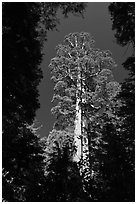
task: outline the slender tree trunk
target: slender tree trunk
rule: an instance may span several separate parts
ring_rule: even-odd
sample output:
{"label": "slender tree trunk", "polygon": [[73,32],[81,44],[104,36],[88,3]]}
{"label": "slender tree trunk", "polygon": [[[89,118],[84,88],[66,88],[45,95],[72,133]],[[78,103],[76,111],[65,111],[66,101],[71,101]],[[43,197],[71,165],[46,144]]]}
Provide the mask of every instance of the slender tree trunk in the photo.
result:
{"label": "slender tree trunk", "polygon": [[81,67],[79,65],[78,68],[78,73],[77,82],[76,99],[76,108],[75,125],[75,130],[74,132],[75,138],[74,138],[77,149],[77,151],[74,157],[74,161],[79,162],[81,158],[81,160],[82,160],[86,158],[88,147],[88,142],[87,135],[85,135],[85,133],[84,129],[86,126],[86,119],[84,118],[84,114],[83,109],[81,105],[85,102],[85,99],[82,98],[82,93],[84,93],[85,89],[84,79],[83,79]]}
{"label": "slender tree trunk", "polygon": [[79,162],[81,158],[82,154],[82,117],[81,102],[81,71],[79,66],[78,65],[78,70],[77,83],[76,98],[76,109],[75,124],[74,136],[75,144],[77,148],[77,151],[74,157],[74,161]]}
{"label": "slender tree trunk", "polygon": [[88,126],[87,131],[88,129],[87,133],[88,143],[88,153],[89,161],[90,173],[92,174],[91,170],[92,166],[91,161],[92,161],[91,152],[92,151],[91,144],[91,138],[93,133],[91,128],[90,127],[89,123]]}

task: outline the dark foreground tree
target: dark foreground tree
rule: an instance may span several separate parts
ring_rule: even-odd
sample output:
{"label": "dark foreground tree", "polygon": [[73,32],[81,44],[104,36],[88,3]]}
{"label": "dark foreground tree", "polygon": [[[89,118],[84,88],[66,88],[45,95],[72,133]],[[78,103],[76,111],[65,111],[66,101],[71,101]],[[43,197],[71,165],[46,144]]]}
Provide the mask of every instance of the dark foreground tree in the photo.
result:
{"label": "dark foreground tree", "polygon": [[84,201],[85,197],[82,185],[82,181],[81,177],[79,173],[79,169],[76,162],[73,162],[73,155],[75,151],[74,140],[74,136],[72,132],[68,131],[61,131],[53,130],[50,134],[47,141],[45,151],[45,160],[46,166],[45,170],[46,182],[47,187],[46,190],[47,197],[47,201],[54,202],[77,202]]}
{"label": "dark foreground tree", "polygon": [[118,43],[123,46],[130,44],[128,43],[133,43],[134,46],[135,44],[135,2],[114,2],[109,5],[109,11],[111,15],[111,19],[113,24],[112,23],[112,28],[115,32],[115,35],[117,42]]}
{"label": "dark foreground tree", "polygon": [[[38,158],[38,150],[40,151],[39,145],[36,149],[34,145],[38,144],[38,139],[32,132],[27,129],[28,124],[32,124],[35,114],[36,109],[39,108],[38,95],[37,87],[42,77],[42,72],[38,66],[41,62],[40,43],[36,40],[37,34],[35,28],[39,19],[35,4],[19,3],[3,3],[3,137],[2,141],[3,147],[3,168],[4,174],[8,175],[4,179],[6,183],[6,187],[3,183],[3,198],[9,201],[26,201],[26,197],[25,194],[29,185],[29,177],[32,178],[31,176],[30,169],[36,168],[33,159],[35,160],[33,154]],[[10,188],[12,193],[7,193],[8,183]],[[41,171],[41,163],[38,170]],[[9,180],[13,181],[10,183],[7,181]],[[32,198],[30,195],[30,201]]]}
{"label": "dark foreground tree", "polygon": [[3,199],[7,201],[13,201],[11,202],[20,201],[39,201],[43,200],[45,186],[44,185],[44,168],[43,155],[42,157],[43,152],[42,147],[40,144],[40,140],[36,134],[29,128],[25,127],[18,130],[18,137],[15,137],[14,127],[12,128],[14,129],[10,128],[11,133],[7,132],[10,130],[7,127],[7,131],[4,132],[4,137],[8,134],[10,134],[10,137],[12,141],[11,146],[8,140],[6,143],[3,142],[4,147],[7,151],[3,153]]}
{"label": "dark foreground tree", "polygon": [[[128,47],[132,45],[133,52],[131,56],[127,58],[127,59],[123,64],[124,68],[129,71],[129,75],[127,79],[122,83],[121,92],[119,95],[120,100],[123,102],[123,106],[119,110],[118,114],[122,119],[122,124],[120,128],[119,135],[119,142],[122,153],[122,149],[124,153],[123,159],[121,160],[121,164],[124,168],[119,175],[121,181],[120,185],[123,185],[123,188],[121,188],[121,196],[123,196],[122,200],[130,202],[135,200],[135,57],[134,53],[135,43],[135,2],[116,2],[110,4],[109,9],[111,14],[112,22],[112,27],[115,32],[115,36],[118,43],[122,46],[128,45]],[[123,154],[119,152],[119,157]]]}
{"label": "dark foreground tree", "polygon": [[[114,110],[115,114],[115,119],[113,122],[105,116],[103,128],[98,130],[102,134],[98,140],[96,134],[92,134],[92,152],[91,156],[92,160],[92,166],[93,174],[87,185],[85,181],[85,187],[88,193],[91,194],[91,201],[108,202],[130,202],[135,200],[135,182],[134,159],[134,147],[135,125],[135,110],[134,112],[135,104],[135,87],[134,89],[135,66],[134,61],[135,63],[134,52],[133,55],[126,60],[123,65],[129,72],[129,77],[122,83],[120,92],[116,99],[120,102],[119,106]],[[119,44],[123,46],[128,45],[126,46],[132,45],[134,50],[135,41],[134,34],[134,25],[135,27],[134,18],[135,16],[134,3],[112,3],[109,8],[111,13],[113,24],[112,28],[116,31],[115,36]],[[96,126],[97,129],[97,123]]]}
{"label": "dark foreground tree", "polygon": [[[39,3],[17,2],[19,3],[11,2],[5,3],[3,5],[3,9],[2,16],[3,14],[2,24],[3,34],[2,38],[3,42],[3,71],[2,75],[3,79],[3,84],[2,88],[3,94],[3,98],[2,102],[3,108],[3,137],[2,141],[3,147],[2,146],[3,156],[3,198],[9,201],[43,201],[42,193],[45,191],[41,188],[42,184],[38,180],[44,179],[42,175],[43,170],[41,164],[42,157],[39,155],[42,150],[38,143],[39,143],[39,138],[28,129],[28,126],[32,124],[34,120],[36,111],[39,107],[38,94],[38,85],[42,77],[42,72],[40,68],[40,64],[42,59],[42,31],[44,31],[45,35],[44,41],[46,39],[46,35],[48,30],[56,28],[57,22],[58,24],[57,13],[59,8],[65,16],[70,12],[79,14],[83,12],[84,8],[84,3]],[[39,163],[34,161],[39,159]],[[36,143],[37,147],[35,148]]]}

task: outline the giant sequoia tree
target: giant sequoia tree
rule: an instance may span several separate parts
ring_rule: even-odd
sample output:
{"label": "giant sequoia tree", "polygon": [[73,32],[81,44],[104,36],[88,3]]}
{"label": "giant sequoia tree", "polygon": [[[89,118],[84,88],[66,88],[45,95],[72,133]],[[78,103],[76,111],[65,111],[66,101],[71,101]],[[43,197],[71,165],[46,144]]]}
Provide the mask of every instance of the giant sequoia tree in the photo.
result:
{"label": "giant sequoia tree", "polygon": [[65,129],[69,127],[74,128],[75,142],[76,142],[77,150],[74,160],[79,161],[83,156],[84,152],[82,148],[86,148],[87,137],[87,132],[85,133],[91,121],[94,123],[94,116],[96,119],[98,115],[106,110],[106,112],[110,117],[110,109],[114,104],[113,98],[114,98],[119,90],[119,86],[117,82],[114,81],[113,75],[111,70],[115,65],[113,60],[109,51],[103,51],[94,48],[94,41],[88,33],[73,33],[65,37],[65,44],[57,46],[57,56],[51,60],[50,67],[53,75],[52,79],[54,80],[56,84],[54,89],[55,93],[53,100],[59,101],[57,106],[56,106],[51,110],[56,116],[55,128],[60,129]]}
{"label": "giant sequoia tree", "polygon": [[[57,45],[57,53],[56,57],[52,59],[50,65],[53,81],[55,82],[53,102],[58,104],[50,110],[55,115],[56,119],[54,126],[55,131],[67,131],[69,135],[73,133],[75,149],[73,159],[76,162],[80,165],[80,172],[86,182],[84,189],[86,193],[87,182],[91,181],[91,176],[98,177],[97,172],[99,170],[98,163],[101,161],[93,161],[93,157],[97,157],[96,151],[103,140],[103,135],[102,130],[105,124],[106,118],[115,126],[118,122],[115,113],[115,108],[119,105],[119,101],[114,99],[120,90],[119,84],[114,80],[112,70],[116,65],[109,51],[104,51],[94,48],[94,39],[87,33],[82,32],[80,33],[72,33],[66,36],[63,44]],[[89,193],[88,197],[93,197]]]}
{"label": "giant sequoia tree", "polygon": [[84,9],[84,3],[29,3],[27,2],[9,3],[4,2],[3,5],[3,20],[2,18],[3,34],[2,38],[3,42],[3,71],[2,75],[3,79],[3,84],[2,88],[3,94],[3,137],[2,141],[3,147],[3,196],[6,201],[43,201],[44,188],[40,181],[44,182],[43,164],[42,150],[39,144],[39,139],[29,127],[34,121],[36,111],[39,107],[38,94],[38,85],[42,77],[42,72],[40,68],[40,64],[42,59],[42,48],[43,32],[44,34],[44,41],[46,38],[47,31],[56,28],[58,22],[57,13],[58,9],[61,9],[62,13],[66,15],[71,12],[81,14]]}

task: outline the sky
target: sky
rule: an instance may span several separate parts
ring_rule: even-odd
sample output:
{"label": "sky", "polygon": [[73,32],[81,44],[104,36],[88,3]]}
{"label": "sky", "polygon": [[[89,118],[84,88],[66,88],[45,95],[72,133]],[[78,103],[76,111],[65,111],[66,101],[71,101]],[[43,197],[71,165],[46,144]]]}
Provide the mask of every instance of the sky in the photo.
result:
{"label": "sky", "polygon": [[70,14],[67,19],[63,17],[59,11],[58,16],[60,19],[60,25],[56,26],[59,31],[49,31],[47,37],[47,41],[44,45],[44,55],[43,60],[41,66],[43,73],[43,78],[39,86],[39,90],[40,98],[39,96],[40,108],[36,114],[36,119],[41,126],[42,126],[38,133],[41,137],[48,137],[49,132],[53,129],[54,118],[50,111],[53,106],[51,102],[53,95],[53,91],[54,85],[52,81],[50,80],[51,76],[50,74],[50,70],[48,66],[51,60],[56,54],[55,47],[59,44],[63,43],[64,38],[67,34],[75,32],[80,32],[82,31],[90,33],[93,37],[95,41],[95,47],[104,50],[109,50],[112,52],[112,56],[118,66],[113,70],[114,77],[116,81],[121,82],[127,77],[127,73],[122,66],[122,64],[131,53],[130,48],[119,46],[116,42],[114,35],[115,31],[112,31],[112,24],[111,17],[108,10],[108,7],[110,3],[106,2],[89,2],[84,14],[84,18],[76,16]]}

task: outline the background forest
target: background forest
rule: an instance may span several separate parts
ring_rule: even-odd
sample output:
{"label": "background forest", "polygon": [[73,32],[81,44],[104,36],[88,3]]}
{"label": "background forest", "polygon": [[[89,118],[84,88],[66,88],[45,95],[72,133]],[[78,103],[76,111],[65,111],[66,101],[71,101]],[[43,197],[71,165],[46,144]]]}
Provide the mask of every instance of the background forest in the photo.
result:
{"label": "background forest", "polygon": [[[115,32],[115,38],[117,43],[123,47],[130,46],[132,51],[131,55],[122,64],[124,69],[128,71],[128,77],[120,84],[114,82],[112,72],[108,71],[116,65],[109,52],[92,49],[95,40],[86,33],[76,33],[64,36],[67,43],[71,44],[74,39],[86,39],[84,47],[86,55],[83,61],[79,61],[82,65],[83,69],[80,76],[75,66],[76,53],[84,57],[84,55],[80,49],[70,49],[62,43],[57,48],[56,57],[51,60],[49,67],[52,77],[54,84],[53,107],[51,111],[55,116],[55,120],[52,131],[43,138],[38,134],[35,125],[36,112],[40,107],[38,86],[43,77],[41,66],[43,58],[43,46],[48,40],[48,32],[56,30],[59,23],[58,11],[60,11],[64,17],[69,18],[70,14],[79,16],[81,22],[89,3],[63,2],[31,2],[9,3],[2,3],[2,61],[3,65],[2,80],[2,126],[3,130],[2,135],[2,199],[6,202],[46,202],[50,201],[55,202],[75,202],[79,201],[88,202],[135,202],[135,100],[135,2],[129,2],[110,3],[108,9],[112,23],[112,28]],[[77,152],[76,140],[74,127],[74,123],[84,126],[79,136],[84,135],[85,139],[80,141],[85,142],[86,148],[81,155],[84,156],[82,160],[75,159]],[[81,121],[75,119],[76,104],[79,104],[82,117]],[[77,79],[83,79],[83,92],[77,92],[78,88],[75,84],[82,83]],[[88,125],[82,124],[83,120],[89,120]],[[66,57],[71,51],[71,61]],[[94,62],[91,58],[91,52],[94,57]],[[98,69],[100,74],[96,76]],[[100,91],[95,87],[101,87]],[[99,107],[103,107],[99,113]],[[81,101],[77,103],[79,97]],[[93,91],[97,94],[92,95]],[[103,72],[104,68],[108,70]],[[108,103],[108,98],[111,103]]]}

